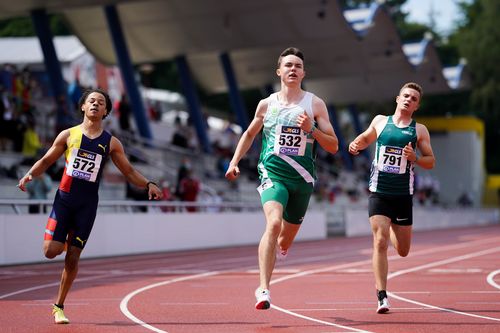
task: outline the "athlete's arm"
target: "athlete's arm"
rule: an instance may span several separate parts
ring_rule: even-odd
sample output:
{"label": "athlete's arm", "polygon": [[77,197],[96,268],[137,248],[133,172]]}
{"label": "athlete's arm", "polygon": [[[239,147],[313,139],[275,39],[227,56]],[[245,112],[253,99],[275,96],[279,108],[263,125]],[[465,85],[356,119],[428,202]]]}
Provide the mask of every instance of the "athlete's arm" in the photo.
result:
{"label": "athlete's arm", "polygon": [[420,152],[420,157],[416,158],[415,164],[416,164],[425,169],[432,169],[435,164],[435,159],[431,145],[429,132],[425,125],[417,123],[416,127],[417,133],[417,147]]}
{"label": "athlete's arm", "polygon": [[[328,111],[324,101],[316,96],[314,96],[312,103],[313,113],[318,126],[318,128],[313,131],[312,135],[322,148],[328,152],[334,154],[338,151],[338,139],[336,135],[329,119]],[[312,122],[310,128],[312,130]]]}
{"label": "athlete's arm", "polygon": [[360,151],[365,149],[371,144],[377,140],[377,126],[383,122],[387,117],[382,115],[378,115],[374,117],[374,118],[367,129],[362,133],[355,138],[349,145],[349,152],[354,155],[358,155]]}
{"label": "athlete's arm", "polygon": [[25,176],[20,179],[18,186],[22,191],[26,191],[25,186],[27,182],[31,181],[33,177],[37,177],[46,171],[48,167],[52,165],[65,151],[67,147],[67,140],[69,136],[69,130],[64,130],[58,134],[52,145],[43,157],[36,162],[30,169]]}
{"label": "athlete's arm", "polygon": [[246,130],[242,135],[238,143],[225,175],[226,178],[231,181],[235,180],[239,176],[240,172],[238,164],[241,159],[247,152],[251,146],[256,136],[261,130],[263,126],[264,118],[268,105],[268,100],[267,98],[260,101],[256,109],[255,115],[252,121]]}
{"label": "athlete's arm", "polygon": [[134,168],[127,158],[122,144],[117,138],[113,136],[110,143],[110,155],[113,162],[120,171],[125,177],[127,181],[138,187],[143,188],[148,188],[148,193],[149,199],[155,199],[157,200],[162,198],[162,192],[156,184],[152,183]]}

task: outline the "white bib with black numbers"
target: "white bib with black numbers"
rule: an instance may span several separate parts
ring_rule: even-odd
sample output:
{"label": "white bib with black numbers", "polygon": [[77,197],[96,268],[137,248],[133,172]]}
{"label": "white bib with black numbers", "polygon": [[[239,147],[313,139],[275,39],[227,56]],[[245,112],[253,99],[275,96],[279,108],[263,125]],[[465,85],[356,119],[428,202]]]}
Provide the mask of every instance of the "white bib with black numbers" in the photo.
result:
{"label": "white bib with black numbers", "polygon": [[307,142],[307,136],[298,126],[294,126],[276,125],[276,131],[274,147],[274,153],[279,154],[299,156],[304,156],[306,148]]}
{"label": "white bib with black numbers", "polygon": [[378,166],[378,170],[384,172],[398,174],[403,174],[406,172],[407,160],[403,155],[403,148],[399,147],[387,146],[381,146],[379,151]]}
{"label": "white bib with black numbers", "polygon": [[73,148],[69,155],[68,162],[66,168],[66,174],[72,177],[85,180],[91,182],[95,182],[100,168],[102,159],[102,155],[82,149],[77,148]]}

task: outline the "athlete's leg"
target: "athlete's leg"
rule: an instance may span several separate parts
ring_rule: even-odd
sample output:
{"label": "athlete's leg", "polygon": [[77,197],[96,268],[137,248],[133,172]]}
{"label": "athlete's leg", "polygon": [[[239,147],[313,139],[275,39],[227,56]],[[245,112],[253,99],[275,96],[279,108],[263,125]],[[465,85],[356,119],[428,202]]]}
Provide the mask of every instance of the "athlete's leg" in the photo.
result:
{"label": "athlete's leg", "polygon": [[398,253],[401,257],[406,257],[410,250],[412,235],[412,225],[402,225],[392,224],[391,226],[390,235],[391,241],[394,247]]}
{"label": "athlete's leg", "polygon": [[282,204],[276,201],[268,201],[263,206],[264,213],[266,218],[266,229],[260,241],[258,251],[260,275],[260,288],[265,289],[269,289],[269,285],[274,267],[276,258],[275,256],[275,252],[278,236],[280,235],[283,210]]}
{"label": "athlete's leg", "polygon": [[388,270],[388,264],[387,253],[390,236],[390,228],[391,222],[390,218],[382,215],[374,215],[370,217],[370,222],[373,235],[373,250],[372,263],[377,290],[386,290]]}
{"label": "athlete's leg", "polygon": [[61,281],[56,302],[56,304],[61,306],[63,305],[68,292],[69,291],[78,272],[78,265],[82,249],[75,246],[70,245],[68,248],[65,259],[64,269],[62,273]]}
{"label": "athlete's leg", "polygon": [[50,240],[44,240],[43,245],[43,251],[46,258],[51,259],[55,258],[55,257],[63,252],[64,248],[64,243],[58,241]]}
{"label": "athlete's leg", "polygon": [[300,228],[301,224],[293,224],[288,222],[283,219],[282,221],[280,234],[279,235],[277,245],[279,248],[279,250],[285,251],[289,249]]}

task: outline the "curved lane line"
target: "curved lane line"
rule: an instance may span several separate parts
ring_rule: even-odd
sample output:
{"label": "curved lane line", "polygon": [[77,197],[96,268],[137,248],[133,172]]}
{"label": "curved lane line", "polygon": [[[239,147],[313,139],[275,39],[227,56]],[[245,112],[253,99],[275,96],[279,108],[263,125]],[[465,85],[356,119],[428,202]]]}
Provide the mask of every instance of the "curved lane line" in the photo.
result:
{"label": "curved lane line", "polygon": [[136,295],[144,291],[161,286],[183,281],[205,277],[215,275],[220,273],[215,271],[214,272],[210,272],[182,277],[153,284],[137,289],[125,296],[120,303],[120,309],[123,314],[131,320],[136,323],[147,329],[151,330],[158,333],[169,333],[166,331],[164,331],[144,322],[133,315],[128,309],[128,302]]}
{"label": "curved lane line", "polygon": [[[495,248],[489,249],[465,255],[450,258],[427,264],[414,267],[409,269],[398,271],[394,273],[388,275],[388,279],[390,279],[398,276],[432,267],[440,266],[446,264],[464,260],[489,254],[494,253],[500,251],[500,246]],[[423,303],[399,296],[398,296],[392,292],[387,292],[390,296],[399,300],[425,307],[433,309],[452,313],[467,316],[484,319],[496,321],[500,321],[500,319],[492,317],[478,315],[470,313],[443,308],[428,304]]]}
{"label": "curved lane line", "polygon": [[500,289],[500,285],[495,282],[494,279],[495,275],[500,274],[500,269],[495,271],[494,271],[490,273],[487,277],[487,282],[495,288]]}
{"label": "curved lane line", "polygon": [[345,326],[338,324],[336,324],[311,317],[299,314],[295,312],[290,311],[274,305],[270,306],[274,309],[293,316],[303,319],[322,324],[329,326],[333,326],[339,328],[341,328],[356,332],[363,333],[372,333],[372,332],[364,330],[357,329],[352,327]]}
{"label": "curved lane line", "polygon": [[[128,310],[127,305],[131,298],[143,291],[163,285],[179,282],[185,280],[218,274],[220,272],[209,272],[205,273],[166,281],[143,287],[130,293],[121,301],[120,306],[121,312],[130,319],[143,327],[159,333],[168,333],[144,322],[136,317]],[[323,272],[333,271],[346,268],[359,266],[371,263],[371,259],[368,259],[352,263],[349,263],[301,272],[282,277],[282,278],[272,280],[270,284],[279,283],[291,279]],[[337,324],[306,316],[281,308],[275,305],[271,305],[272,308],[278,311],[304,319],[315,322],[359,332],[372,333],[368,331],[362,331],[355,328],[351,328]],[[484,244],[490,242],[497,242],[499,238],[491,238],[484,240],[477,240],[466,243],[455,244],[440,247],[440,250],[449,250],[458,249],[479,244]],[[436,248],[413,252],[413,255],[423,255],[436,252]],[[388,259],[397,260],[402,258],[395,254]]]}
{"label": "curved lane line", "polygon": [[[57,282],[45,284],[19,290],[6,294],[0,295],[0,299],[2,299],[10,297],[19,294],[32,291],[60,285],[60,281],[57,281]],[[85,278],[79,278],[74,281],[75,282],[80,282],[104,278],[111,276],[113,276],[109,274],[105,274],[107,275],[94,276]]]}

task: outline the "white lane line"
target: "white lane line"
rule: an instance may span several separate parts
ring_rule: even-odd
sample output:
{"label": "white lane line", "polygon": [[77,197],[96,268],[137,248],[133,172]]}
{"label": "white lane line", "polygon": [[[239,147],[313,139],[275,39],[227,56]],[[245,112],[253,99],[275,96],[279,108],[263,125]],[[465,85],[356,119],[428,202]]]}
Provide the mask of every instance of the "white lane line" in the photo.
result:
{"label": "white lane line", "polygon": [[[9,297],[23,293],[32,291],[60,285],[60,281],[52,283],[50,283],[36,286],[19,290],[9,293],[1,295],[0,294],[0,299],[4,299]],[[78,278],[73,282],[80,282],[98,279],[108,277],[112,275],[107,274],[105,275],[88,277],[86,278]]]}
{"label": "white lane line", "polygon": [[205,277],[215,275],[220,273],[215,271],[214,272],[210,272],[199,274],[186,276],[164,281],[146,286],[135,290],[130,293],[124,297],[120,303],[120,309],[123,314],[131,320],[136,323],[147,329],[160,333],[169,333],[146,323],[133,315],[128,308],[128,302],[136,295],[144,291],[155,288],[161,286],[183,281]]}
{"label": "white lane line", "polygon": [[314,318],[299,314],[279,307],[275,305],[271,305],[272,308],[282,312],[299,318],[304,319],[318,323],[329,326],[332,326],[349,330],[349,332],[355,332],[372,333],[372,332],[364,330],[357,329],[352,327],[345,326]]}
{"label": "white lane line", "polygon": [[[443,265],[455,262],[477,257],[493,253],[500,251],[500,246],[495,248],[489,249],[468,254],[454,257],[418,266],[404,270],[398,271],[388,275],[388,280],[393,278],[399,276],[409,273],[418,271],[429,268]],[[388,292],[389,295],[394,298],[403,301],[417,305],[426,307],[446,312],[467,316],[483,319],[491,320],[500,322],[499,318],[484,316],[474,314],[440,307],[416,301],[399,296],[398,296],[392,292]]]}
{"label": "white lane line", "polygon": [[[282,277],[271,281],[271,285],[299,277],[320,273],[340,270],[372,263],[372,259],[368,259],[352,263],[349,263],[327,267],[306,271],[301,272]],[[484,245],[488,243],[493,243],[498,244],[498,237],[494,237],[488,239],[476,240],[465,243],[461,243],[443,246],[438,248],[432,248],[413,252],[412,256],[416,256],[437,253],[445,251],[456,250],[466,248],[477,245]],[[327,322],[310,317],[303,316],[290,310],[286,310],[273,304],[270,306],[274,309],[297,317],[315,322],[327,323]],[[328,325],[340,327],[348,329],[356,330],[356,329],[338,325],[328,321]],[[390,260],[399,260],[403,258],[398,255],[394,255],[387,258]],[[363,332],[369,332],[368,330]]]}
{"label": "white lane line", "polygon": [[487,282],[492,286],[497,289],[500,289],[500,285],[498,284],[494,281],[494,277],[499,274],[500,274],[500,269],[495,271],[494,271],[490,273],[487,277]]}

